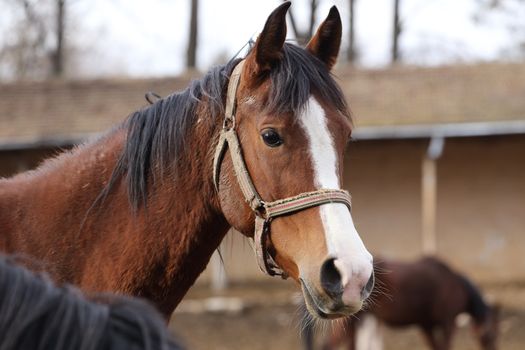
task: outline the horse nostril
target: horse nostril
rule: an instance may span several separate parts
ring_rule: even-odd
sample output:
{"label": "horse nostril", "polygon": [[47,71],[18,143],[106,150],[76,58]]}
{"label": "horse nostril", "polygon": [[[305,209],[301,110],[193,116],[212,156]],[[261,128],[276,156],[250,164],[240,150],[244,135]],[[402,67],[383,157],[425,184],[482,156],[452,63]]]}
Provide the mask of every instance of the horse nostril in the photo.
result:
{"label": "horse nostril", "polygon": [[373,271],[367,283],[363,288],[361,292],[362,301],[369,297],[373,289],[375,282],[374,272]]}
{"label": "horse nostril", "polygon": [[342,293],[343,289],[341,281],[341,276],[337,268],[334,263],[335,259],[331,258],[325,261],[321,267],[320,279],[322,288],[331,296],[338,296]]}

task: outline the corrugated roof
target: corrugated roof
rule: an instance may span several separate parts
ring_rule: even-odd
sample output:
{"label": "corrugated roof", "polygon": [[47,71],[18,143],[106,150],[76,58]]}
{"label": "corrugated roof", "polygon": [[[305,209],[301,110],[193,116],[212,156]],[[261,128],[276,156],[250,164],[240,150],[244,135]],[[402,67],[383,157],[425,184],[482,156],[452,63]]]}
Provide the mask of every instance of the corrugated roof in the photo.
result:
{"label": "corrugated roof", "polygon": [[[360,70],[342,67],[335,74],[349,101],[357,127],[361,126],[410,125],[475,122],[496,122],[516,120],[525,120],[525,64],[491,64],[452,66],[434,68],[396,67],[385,70]],[[68,81],[27,82],[0,85],[0,144],[55,142],[80,138],[85,135],[105,130],[145,104],[144,92],[154,91],[164,95],[185,88],[190,78],[181,78]]]}

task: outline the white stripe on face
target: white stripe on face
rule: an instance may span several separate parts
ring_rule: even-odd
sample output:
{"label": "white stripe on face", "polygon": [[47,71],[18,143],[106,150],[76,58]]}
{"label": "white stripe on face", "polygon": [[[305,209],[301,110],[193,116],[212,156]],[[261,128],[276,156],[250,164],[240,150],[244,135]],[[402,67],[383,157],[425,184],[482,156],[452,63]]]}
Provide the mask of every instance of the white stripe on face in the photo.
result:
{"label": "white stripe on face", "polygon": [[[336,258],[335,263],[341,275],[343,287],[354,277],[361,276],[368,278],[372,271],[372,257],[365,247],[355,228],[351,215],[346,206],[340,203],[326,204],[319,207],[322,222],[325,233],[325,238],[329,257]],[[309,152],[313,164],[314,176],[314,184],[317,188],[340,189],[340,180],[338,175],[337,156],[332,138],[328,129],[326,116],[322,107],[312,95],[299,119],[305,131],[309,144]]]}

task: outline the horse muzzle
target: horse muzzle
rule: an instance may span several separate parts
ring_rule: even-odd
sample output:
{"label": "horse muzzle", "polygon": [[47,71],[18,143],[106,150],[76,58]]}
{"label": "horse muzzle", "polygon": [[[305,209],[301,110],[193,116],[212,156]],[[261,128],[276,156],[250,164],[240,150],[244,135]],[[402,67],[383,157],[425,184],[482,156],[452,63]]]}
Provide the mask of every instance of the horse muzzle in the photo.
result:
{"label": "horse muzzle", "polygon": [[362,307],[364,302],[370,295],[373,289],[375,279],[373,271],[368,274],[357,274],[350,279],[344,278],[337,266],[337,259],[329,258],[322,264],[320,275],[320,286],[316,287],[314,283],[309,282],[306,279],[300,278],[301,287],[306,305],[309,311],[313,316],[325,319],[332,319],[351,315],[359,311]]}

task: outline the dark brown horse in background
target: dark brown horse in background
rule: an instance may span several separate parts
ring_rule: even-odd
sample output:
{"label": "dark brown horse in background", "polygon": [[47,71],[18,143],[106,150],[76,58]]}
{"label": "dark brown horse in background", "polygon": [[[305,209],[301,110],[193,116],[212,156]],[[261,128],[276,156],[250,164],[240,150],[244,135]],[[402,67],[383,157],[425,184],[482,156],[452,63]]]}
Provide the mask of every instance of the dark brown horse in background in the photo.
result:
{"label": "dark brown horse in background", "polygon": [[[342,93],[330,73],[338,55],[342,30],[339,12],[333,8],[305,49],[286,43],[286,12],[291,4],[285,2],[270,15],[254,46],[244,59],[239,81],[232,93],[235,122],[227,125],[224,118],[230,77],[241,60],[237,59],[209,71],[201,80],[192,82],[185,91],[171,95],[134,114],[126,121],[96,140],[47,161],[37,169],[8,179],[0,179],[0,251],[30,255],[44,262],[55,280],[73,283],[88,291],[110,291],[149,298],[168,317],[204,268],[231,226],[249,237],[253,236],[255,216],[264,214],[244,201],[230,153],[226,152],[219,166],[220,174],[216,189],[213,174],[214,155],[222,131],[229,127],[237,133],[247,171],[263,203],[306,193],[341,190],[344,151],[352,130],[347,106]],[[270,232],[260,244],[284,273],[300,284],[310,311],[318,317],[335,318],[358,311],[372,286],[372,259],[355,230],[350,212],[344,203],[326,203],[273,219]]]}
{"label": "dark brown horse in background", "polygon": [[473,322],[473,328],[483,350],[495,350],[498,336],[499,312],[499,306],[489,306],[484,300],[480,292],[468,278],[454,271],[438,258],[426,257],[411,263],[407,263],[385,260],[373,263],[376,275],[376,289],[372,294],[371,301],[364,311],[336,326],[334,333],[327,337],[324,349],[336,349],[341,343],[346,343],[348,349],[355,349],[356,339],[356,332],[360,317],[369,312],[380,321],[391,327],[402,327],[412,325],[416,325],[420,327],[430,347],[434,350],[447,350],[451,348],[451,343],[456,326],[455,321],[458,314],[466,312],[470,315]]}

